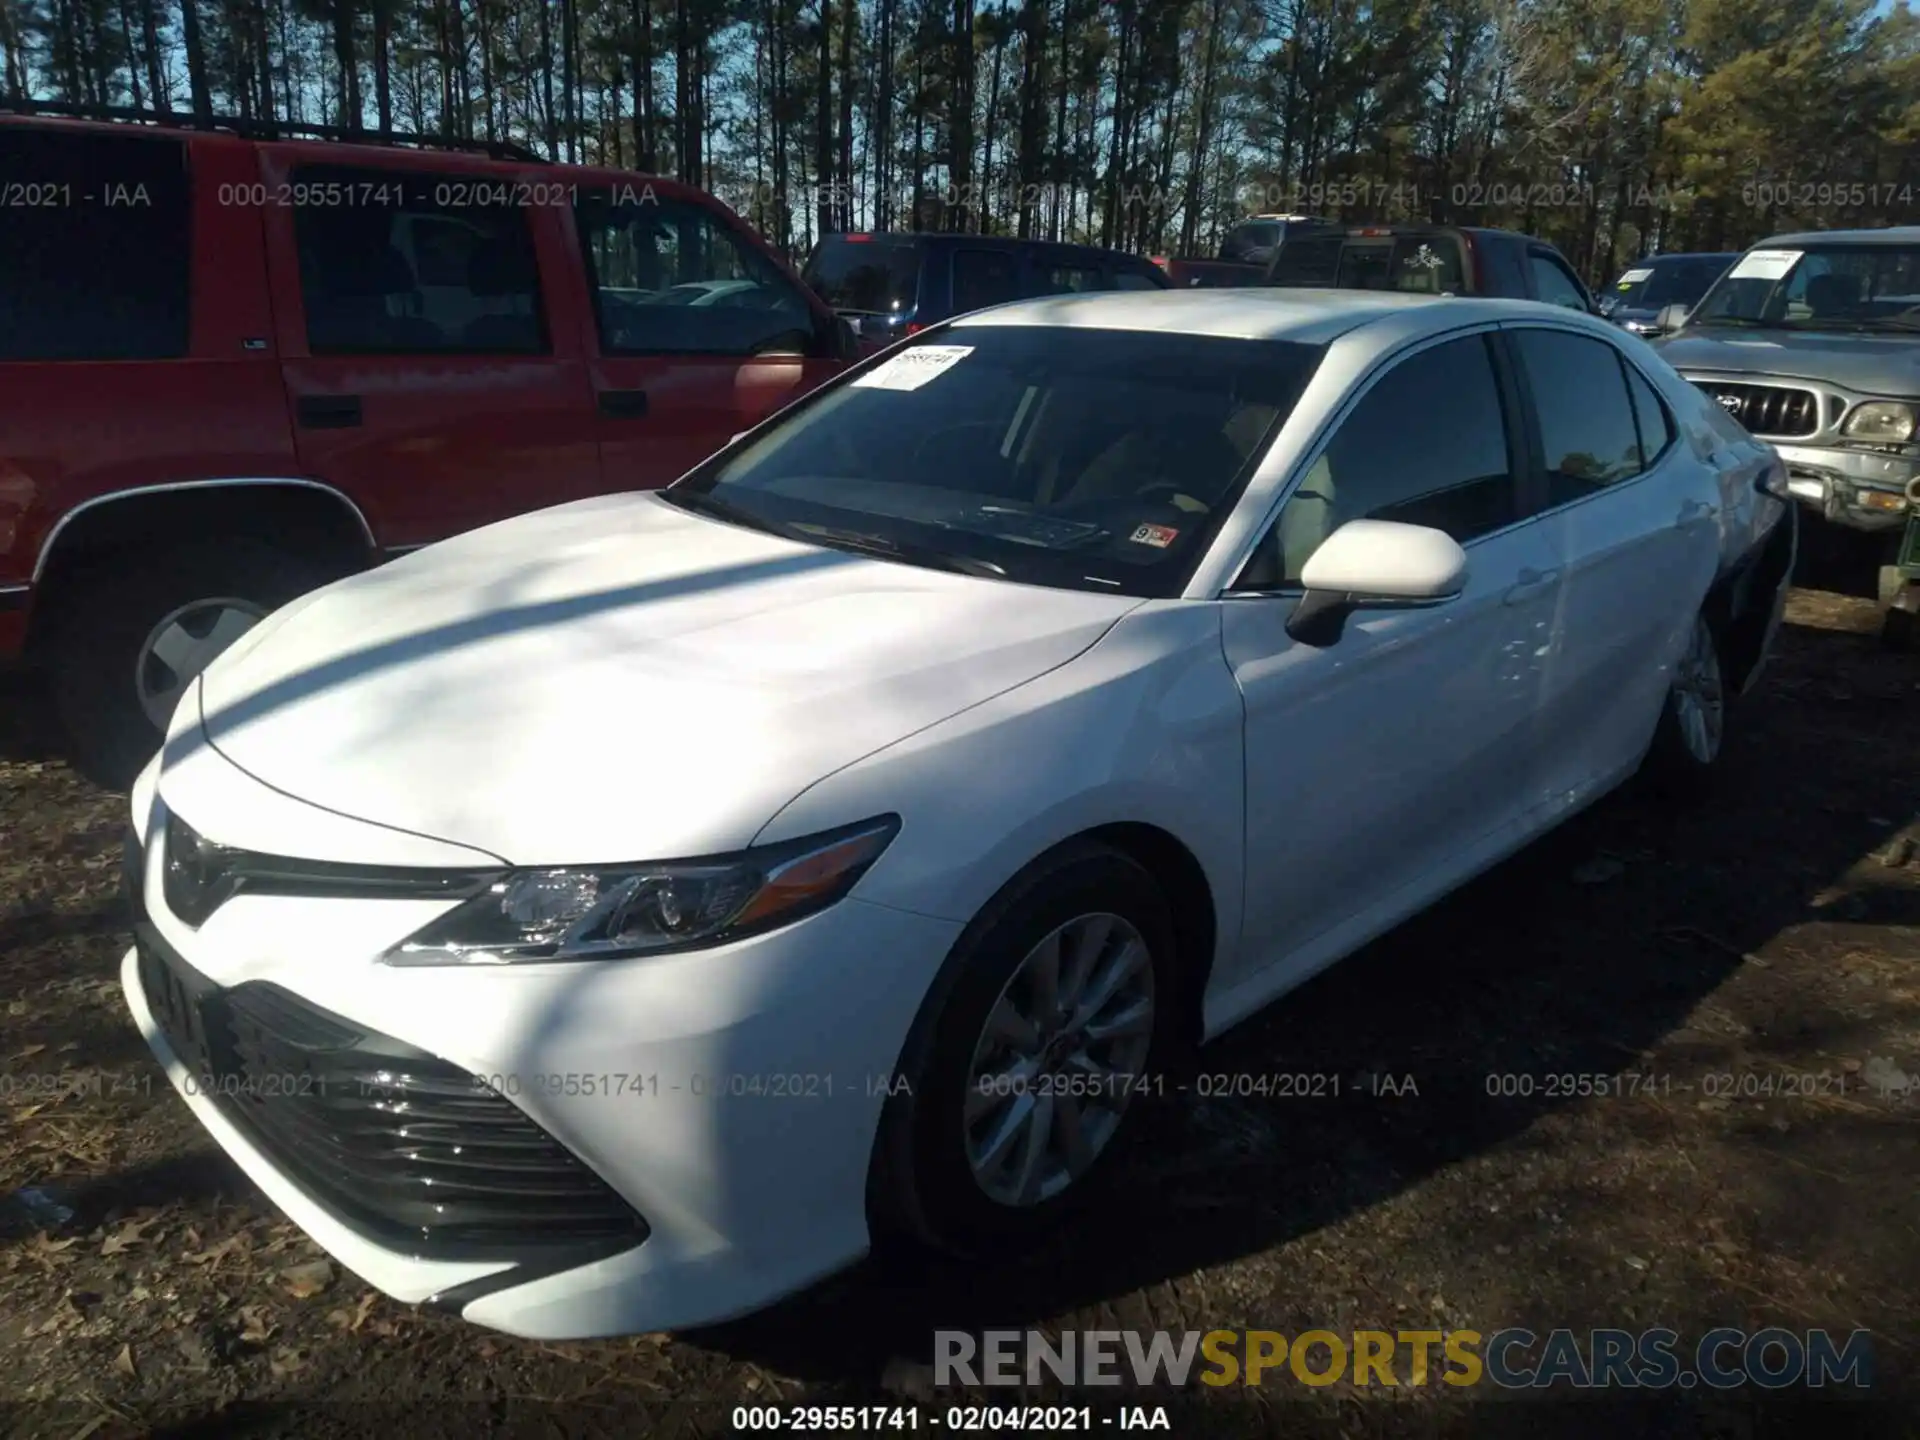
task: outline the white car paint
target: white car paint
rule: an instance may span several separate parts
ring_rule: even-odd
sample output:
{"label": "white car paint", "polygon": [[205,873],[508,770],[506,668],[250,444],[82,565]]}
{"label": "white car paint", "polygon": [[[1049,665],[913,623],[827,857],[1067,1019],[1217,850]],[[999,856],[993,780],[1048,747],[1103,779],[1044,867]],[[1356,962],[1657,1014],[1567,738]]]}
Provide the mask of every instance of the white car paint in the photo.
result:
{"label": "white car paint", "polygon": [[[194,1112],[267,1194],[344,1264],[389,1294],[414,1302],[483,1276],[506,1282],[464,1306],[466,1318],[519,1335],[557,1339],[704,1324],[759,1307],[857,1259],[869,1245],[864,1194],[885,1084],[935,975],[969,920],[1037,855],[1100,826],[1151,826],[1186,848],[1211,890],[1216,942],[1203,1007],[1214,1035],[1499,859],[1620,779],[1650,737],[1672,663],[1713,580],[1765,527],[1745,481],[1769,452],[1709,426],[1691,389],[1614,326],[1543,304],[1292,291],[1109,293],[1023,303],[964,318],[929,338],[963,339],[970,325],[1056,325],[1309,340],[1329,350],[1180,597],[1147,601],[950,574],[813,548],[684,513],[650,495],[604,497],[501,523],[328,588],[273,616],[203,674],[133,794],[153,933],[219,986],[262,980],[481,1075],[616,1072],[661,1077],[644,1103],[529,1091],[515,1101],[646,1216],[650,1238],[627,1252],[512,1284],[509,1262],[432,1262],[368,1240],[289,1181],[194,1085],[155,1022],[130,952],[122,974],[134,1019]],[[1355,613],[1338,643],[1318,649],[1288,636],[1293,595],[1222,595],[1351,397],[1411,346],[1518,322],[1579,331],[1618,348],[1674,406],[1684,437],[1667,466],[1583,502],[1469,543],[1455,598]],[[416,867],[647,861],[769,845],[892,812],[900,833],[844,900],[786,927],[704,949],[635,960],[411,969],[380,964],[382,952],[454,906],[449,900],[236,896],[194,930],[167,911],[160,882],[163,827],[176,811],[206,837],[275,855]],[[725,1102],[691,1093],[692,1076],[828,1076],[831,1100]],[[1430,588],[1457,558],[1432,536]]]}

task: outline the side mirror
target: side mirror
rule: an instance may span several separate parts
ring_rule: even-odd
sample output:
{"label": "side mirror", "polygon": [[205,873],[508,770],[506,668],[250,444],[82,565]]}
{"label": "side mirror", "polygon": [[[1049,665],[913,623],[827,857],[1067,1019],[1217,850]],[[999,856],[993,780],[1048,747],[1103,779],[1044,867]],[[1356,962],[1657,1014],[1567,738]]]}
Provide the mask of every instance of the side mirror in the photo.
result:
{"label": "side mirror", "polygon": [[859,357],[862,348],[860,334],[856,328],[846,317],[835,315],[834,326],[833,358],[849,362]]}
{"label": "side mirror", "polygon": [[1663,308],[1657,313],[1654,324],[1655,333],[1662,335],[1669,334],[1682,328],[1689,318],[1690,308],[1682,303],[1674,303]]}
{"label": "side mirror", "polygon": [[1464,590],[1468,573],[1467,556],[1454,539],[1438,529],[1395,522],[1361,519],[1344,523],[1313,552],[1300,572],[1305,593],[1287,623],[1288,635],[1301,643],[1320,648],[1337,643],[1348,615],[1361,608],[1422,607],[1454,599]]}

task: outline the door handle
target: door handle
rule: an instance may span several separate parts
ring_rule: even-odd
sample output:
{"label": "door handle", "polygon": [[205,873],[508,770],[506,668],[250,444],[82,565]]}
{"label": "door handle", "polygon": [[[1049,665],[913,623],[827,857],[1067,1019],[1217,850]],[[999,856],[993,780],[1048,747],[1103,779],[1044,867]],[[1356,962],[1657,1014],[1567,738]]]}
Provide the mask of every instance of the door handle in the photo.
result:
{"label": "door handle", "polygon": [[1518,604],[1542,594],[1557,583],[1560,573],[1557,569],[1543,572],[1530,569],[1523,569],[1516,583],[1507,590],[1503,597],[1503,603],[1509,605]]}
{"label": "door handle", "polygon": [[299,426],[315,429],[350,428],[360,426],[363,420],[362,399],[359,395],[338,394],[300,396],[296,403],[296,415]]}
{"label": "door handle", "polygon": [[598,392],[598,408],[603,415],[612,418],[634,419],[643,417],[647,412],[647,392],[639,389],[605,389]]}

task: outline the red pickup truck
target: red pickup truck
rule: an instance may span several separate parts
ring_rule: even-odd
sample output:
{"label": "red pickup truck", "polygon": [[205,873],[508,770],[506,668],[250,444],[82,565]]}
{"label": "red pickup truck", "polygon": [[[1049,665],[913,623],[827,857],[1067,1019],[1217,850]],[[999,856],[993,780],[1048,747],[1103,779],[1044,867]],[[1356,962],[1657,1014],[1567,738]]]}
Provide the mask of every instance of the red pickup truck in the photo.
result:
{"label": "red pickup truck", "polygon": [[43,667],[76,762],[98,781],[123,785],[152,752],[177,697],[202,666],[265,613],[308,589],[392,555],[514,514],[603,492],[661,486],[836,371],[855,353],[852,333],[736,215],[710,195],[660,177],[546,163],[509,147],[431,148],[433,142],[389,143],[15,115],[0,123],[0,658]]}

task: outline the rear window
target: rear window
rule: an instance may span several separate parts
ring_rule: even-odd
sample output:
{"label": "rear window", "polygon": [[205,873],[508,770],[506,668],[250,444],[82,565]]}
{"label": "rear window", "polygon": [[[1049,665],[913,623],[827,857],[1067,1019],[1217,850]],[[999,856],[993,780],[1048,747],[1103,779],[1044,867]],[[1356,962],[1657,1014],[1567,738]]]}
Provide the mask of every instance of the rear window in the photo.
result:
{"label": "rear window", "polygon": [[1280,250],[1270,283],[1281,286],[1387,290],[1433,294],[1466,292],[1464,256],[1459,241],[1451,235],[1410,235],[1379,237],[1319,236],[1287,239]]}
{"label": "rear window", "polygon": [[820,241],[807,263],[803,278],[833,309],[858,313],[887,314],[915,308],[922,260],[920,246],[911,242],[881,238],[858,240],[833,235]]}
{"label": "rear window", "polygon": [[182,356],[188,350],[190,237],[184,147],[176,140],[145,136],[90,134],[8,127],[0,130],[0,192],[5,198],[4,221],[0,221],[0,360],[146,360]]}

